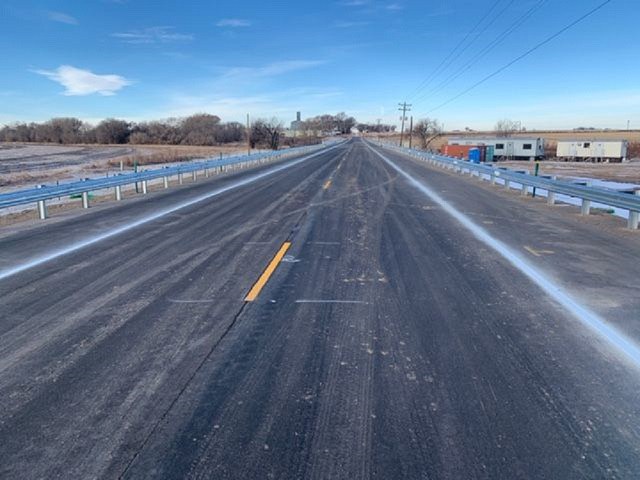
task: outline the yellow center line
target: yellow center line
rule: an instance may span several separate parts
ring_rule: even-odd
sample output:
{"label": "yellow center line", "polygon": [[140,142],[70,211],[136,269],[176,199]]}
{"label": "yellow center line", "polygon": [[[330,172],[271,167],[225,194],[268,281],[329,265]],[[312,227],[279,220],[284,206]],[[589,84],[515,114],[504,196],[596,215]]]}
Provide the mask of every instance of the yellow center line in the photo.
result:
{"label": "yellow center line", "polygon": [[332,183],[332,180],[330,179],[324,184],[323,189],[325,190],[329,189]]}
{"label": "yellow center line", "polygon": [[281,247],[269,264],[257,281],[253,286],[245,298],[245,302],[254,302],[266,284],[275,271],[277,267],[284,257],[291,245],[291,242],[285,242]]}
{"label": "yellow center line", "polygon": [[528,246],[524,246],[525,251],[526,250],[533,255],[537,257],[541,257],[543,254],[548,255],[554,254],[556,252],[549,250],[537,250],[533,248]]}

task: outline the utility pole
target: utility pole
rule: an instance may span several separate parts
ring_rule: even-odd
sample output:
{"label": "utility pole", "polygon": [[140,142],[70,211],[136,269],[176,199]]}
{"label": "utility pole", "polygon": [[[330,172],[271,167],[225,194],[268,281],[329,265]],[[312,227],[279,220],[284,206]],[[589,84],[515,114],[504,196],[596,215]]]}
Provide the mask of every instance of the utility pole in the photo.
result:
{"label": "utility pole", "polygon": [[413,123],[413,116],[411,116],[410,118],[410,122],[409,139],[409,149],[413,148],[412,147],[412,141]]}
{"label": "utility pole", "polygon": [[401,119],[402,123],[401,130],[400,146],[401,148],[403,144],[404,128],[406,117],[406,113],[411,110],[411,104],[407,104],[406,101],[403,103],[399,103],[400,108],[397,110],[402,111],[402,115]]}
{"label": "utility pole", "polygon": [[250,120],[250,116],[251,115],[247,114],[247,140],[248,156],[252,155],[251,154],[251,137]]}

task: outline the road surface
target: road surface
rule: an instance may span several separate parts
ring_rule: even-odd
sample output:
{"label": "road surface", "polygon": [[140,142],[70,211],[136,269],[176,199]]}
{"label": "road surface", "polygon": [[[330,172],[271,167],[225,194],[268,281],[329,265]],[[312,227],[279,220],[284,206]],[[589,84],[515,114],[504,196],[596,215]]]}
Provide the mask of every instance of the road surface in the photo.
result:
{"label": "road surface", "polygon": [[[0,272],[28,266],[0,280],[0,478],[142,478],[483,479],[506,478],[592,479],[640,477],[640,367],[610,339],[598,334],[491,246],[480,241],[444,207],[412,184],[407,175],[437,194],[455,209],[539,268],[555,286],[605,320],[634,345],[640,338],[639,239],[596,217],[582,221],[567,207],[554,208],[419,164],[401,155],[354,140],[309,158],[222,177],[10,233],[0,237]],[[230,187],[214,196],[78,249],[72,246],[222,187]],[[245,299],[258,284],[255,302]]]}

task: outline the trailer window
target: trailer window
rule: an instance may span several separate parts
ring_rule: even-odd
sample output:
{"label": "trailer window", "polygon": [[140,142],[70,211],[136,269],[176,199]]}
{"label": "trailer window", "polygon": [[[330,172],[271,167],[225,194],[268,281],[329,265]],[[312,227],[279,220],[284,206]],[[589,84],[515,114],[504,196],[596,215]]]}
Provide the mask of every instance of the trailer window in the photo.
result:
{"label": "trailer window", "polygon": [[496,143],[496,147],[495,145],[496,150],[504,149],[504,144],[498,143],[497,145]]}
{"label": "trailer window", "polygon": [[584,148],[590,148],[590,143],[586,142],[584,144]]}
{"label": "trailer window", "polygon": [[523,147],[524,150],[532,150],[532,144],[524,144]]}

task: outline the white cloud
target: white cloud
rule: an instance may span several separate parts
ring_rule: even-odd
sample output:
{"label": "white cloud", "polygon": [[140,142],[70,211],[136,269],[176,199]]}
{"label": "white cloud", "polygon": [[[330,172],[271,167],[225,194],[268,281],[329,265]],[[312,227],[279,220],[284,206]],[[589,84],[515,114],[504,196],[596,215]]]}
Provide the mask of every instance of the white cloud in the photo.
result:
{"label": "white cloud", "polygon": [[65,13],[52,11],[49,11],[45,13],[49,19],[53,21],[70,25],[78,25],[78,20],[74,17]]}
{"label": "white cloud", "polygon": [[253,24],[251,21],[244,19],[230,18],[228,19],[223,19],[217,22],[216,25],[217,27],[228,28],[238,28],[249,27]]}
{"label": "white cloud", "polygon": [[186,42],[192,41],[194,37],[190,34],[184,34],[175,32],[173,27],[163,26],[157,26],[138,30],[134,30],[126,32],[116,33],[112,34],[111,36],[120,40],[125,43],[134,44],[152,44],[163,43]]}
{"label": "white cloud", "polygon": [[393,3],[386,5],[385,9],[388,10],[392,11],[396,11],[403,10],[404,8],[403,6],[397,3]]}
{"label": "white cloud", "polygon": [[98,94],[104,96],[109,96],[113,95],[124,87],[132,84],[132,82],[121,76],[112,74],[104,75],[97,75],[90,71],[81,69],[66,65],[63,65],[54,71],[38,70],[35,73],[42,75],[60,84],[66,88],[64,95],[71,96],[84,96],[94,94]]}

